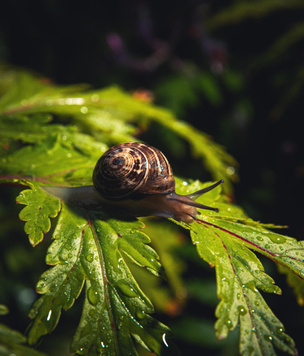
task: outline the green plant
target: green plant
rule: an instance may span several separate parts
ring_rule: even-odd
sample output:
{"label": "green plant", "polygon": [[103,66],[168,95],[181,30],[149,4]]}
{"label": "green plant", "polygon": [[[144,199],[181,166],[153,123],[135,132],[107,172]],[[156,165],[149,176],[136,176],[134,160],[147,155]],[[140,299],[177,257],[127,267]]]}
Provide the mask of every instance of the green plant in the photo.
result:
{"label": "green plant", "polygon": [[[32,320],[27,339],[30,345],[35,345],[42,336],[53,331],[59,322],[61,311],[71,308],[84,288],[85,293],[81,318],[70,349],[77,354],[137,355],[134,341],[155,354],[170,352],[173,347],[168,340],[169,328],[152,317],[154,307],[147,294],[143,292],[144,280],[150,274],[161,277],[165,275],[161,262],[166,266],[170,255],[168,239],[177,243],[181,229],[189,232],[198,255],[216,270],[217,294],[221,302],[217,305],[215,330],[217,338],[222,340],[239,325],[239,351],[245,355],[271,355],[278,349],[293,355],[297,354],[293,340],[285,331],[283,325],[270,309],[259,291],[280,294],[281,290],[267,273],[254,252],[258,252],[278,264],[294,289],[299,301],[303,301],[304,255],[303,242],[271,231],[276,226],[253,221],[238,207],[232,204],[219,187],[199,199],[202,204],[219,207],[220,213],[203,211],[199,220],[189,225],[174,221],[178,228],[173,233],[162,229],[154,222],[146,222],[153,244],[161,254],[161,260],[150,244],[150,239],[143,229],[144,223],[136,218],[124,221],[118,220],[107,211],[91,211],[69,206],[45,193],[40,187],[46,185],[77,186],[91,184],[91,174],[96,161],[109,145],[137,139],[138,134],[147,130],[151,124],[155,123],[188,144],[193,154],[201,160],[214,179],[225,178],[225,193],[231,193],[231,180],[235,161],[219,146],[187,123],[177,120],[170,112],[126,93],[115,87],[102,90],[90,90],[84,86],[60,87],[49,83],[25,72],[2,67],[0,81],[0,143],[0,183],[26,187],[17,198],[17,203],[25,206],[20,213],[20,219],[25,221],[25,230],[33,247],[42,242],[53,221],[53,242],[47,250],[46,261],[52,267],[43,273],[37,285],[37,292],[42,295],[34,304],[29,314]],[[168,282],[174,288],[183,290],[178,262],[174,261],[166,267]],[[176,178],[177,192],[186,194],[206,186],[199,181],[189,182]],[[160,286],[156,286],[157,298],[166,299]],[[134,264],[142,268],[134,270]]]}

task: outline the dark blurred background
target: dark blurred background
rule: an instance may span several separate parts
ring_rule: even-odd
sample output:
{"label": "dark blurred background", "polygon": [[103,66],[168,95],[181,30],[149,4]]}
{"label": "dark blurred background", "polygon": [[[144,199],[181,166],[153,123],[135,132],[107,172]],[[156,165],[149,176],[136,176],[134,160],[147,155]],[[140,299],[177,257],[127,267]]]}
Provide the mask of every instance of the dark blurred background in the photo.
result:
{"label": "dark blurred background", "polygon": [[[129,91],[144,89],[152,93],[155,103],[172,109],[180,119],[187,121],[199,129],[213,136],[214,140],[225,147],[238,160],[240,181],[235,185],[235,200],[253,219],[290,226],[284,233],[303,240],[304,228],[303,210],[304,146],[303,140],[304,66],[304,4],[302,0],[282,1],[278,0],[242,1],[238,0],[190,1],[98,1],[88,0],[84,2],[49,0],[5,0],[1,2],[0,19],[0,61],[23,67],[37,72],[59,84],[89,83],[94,87],[118,85]],[[304,344],[301,339],[304,323],[303,318],[304,314],[287,285],[284,277],[277,275],[273,264],[266,265],[283,291],[283,297],[267,297],[266,299],[294,338],[301,354]],[[170,138],[156,128],[151,128],[149,142],[162,148],[171,158],[175,173],[185,176],[186,150],[174,162],[174,154],[166,151],[167,144],[161,140]],[[191,162],[187,168],[187,177],[200,177],[201,162]]]}

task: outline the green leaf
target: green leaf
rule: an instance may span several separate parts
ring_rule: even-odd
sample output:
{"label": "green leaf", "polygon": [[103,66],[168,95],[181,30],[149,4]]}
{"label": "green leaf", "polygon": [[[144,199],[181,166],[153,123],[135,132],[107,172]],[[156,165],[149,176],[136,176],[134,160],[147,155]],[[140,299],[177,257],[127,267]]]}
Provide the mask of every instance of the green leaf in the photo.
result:
{"label": "green leaf", "polygon": [[22,204],[27,206],[21,210],[19,216],[21,220],[26,221],[25,226],[25,231],[28,235],[31,243],[34,246],[41,242],[45,233],[49,232],[51,225],[50,218],[55,218],[60,210],[60,202],[59,200],[45,194],[40,188],[33,186],[33,189],[24,190],[20,194],[16,199],[17,203]]}
{"label": "green leaf", "polygon": [[[153,279],[141,278],[141,285],[147,292],[157,309],[173,316],[179,314],[186,300],[188,291],[187,290],[182,276],[185,271],[186,267],[185,263],[176,255],[176,250],[183,247],[186,242],[178,229],[174,229],[170,223],[157,221],[153,219],[145,218],[146,225],[145,232],[148,234],[152,241],[152,245],[160,256],[161,262],[165,270],[166,280],[169,285],[165,285],[159,280]],[[187,239],[186,235],[184,238]]]}
{"label": "green leaf", "polygon": [[[27,341],[26,337],[19,332],[10,328],[5,325],[0,323],[0,351],[1,355],[8,356],[14,355],[33,356],[44,356],[45,354],[35,350],[31,348],[24,345]],[[0,314],[3,315],[8,313],[8,308],[4,305],[0,305]]]}
{"label": "green leaf", "polygon": [[0,181],[4,180],[8,178],[17,179],[26,177],[29,182],[30,180],[46,184],[76,184],[78,185],[91,184],[92,180],[91,176],[94,165],[102,153],[106,150],[107,146],[96,142],[86,135],[70,132],[66,130],[62,132],[49,135],[46,139],[38,143],[34,146],[27,146],[23,147],[4,158],[0,162]]}
{"label": "green leaf", "polygon": [[136,355],[134,340],[138,342],[143,346],[159,354],[162,348],[166,349],[163,338],[170,331],[164,325],[151,318],[153,307],[148,298],[144,295],[125,262],[125,253],[129,256],[138,264],[144,266],[155,274],[160,273],[161,269],[156,252],[146,245],[150,239],[139,230],[143,225],[137,221],[123,222],[119,223],[100,213],[70,209],[64,203],[54,235],[55,240],[49,249],[47,256],[47,263],[55,266],[43,274],[41,279],[37,286],[37,292],[44,294],[34,305],[29,316],[34,319],[32,326],[29,332],[29,341],[32,345],[37,342],[41,336],[52,331],[56,326],[59,320],[62,308],[66,310],[70,308],[80,293],[84,284],[86,292],[81,321],[76,331],[72,346],[72,350],[81,354],[94,354],[103,350],[108,354],[124,354],[127,349],[129,354]]}
{"label": "green leaf", "polygon": [[[219,201],[213,204],[221,209],[219,213],[211,212],[207,214],[202,211],[203,217],[190,226],[192,240],[195,245],[200,256],[211,266],[216,267],[217,293],[221,301],[216,310],[217,321],[215,325],[216,334],[219,339],[225,339],[229,332],[234,329],[240,323],[240,353],[258,355],[275,354],[275,347],[292,355],[296,354],[294,342],[286,333],[282,324],[269,308],[258,290],[270,293],[280,294],[282,290],[274,284],[273,279],[265,273],[263,266],[257,257],[249,248],[259,252],[286,267],[297,276],[304,278],[304,251],[302,242],[298,243],[295,239],[269,231],[261,224],[251,221],[240,209]],[[208,205],[209,200],[208,193],[198,201]],[[215,189],[212,193],[215,200],[219,198]],[[188,186],[187,190],[193,190],[193,186]]]}
{"label": "green leaf", "polygon": [[263,266],[254,254],[244,246],[242,240],[236,241],[232,238],[229,230],[224,230],[204,221],[200,224],[194,224],[191,235],[201,257],[216,268],[218,296],[222,300],[218,306],[216,312],[218,319],[215,326],[217,337],[221,339],[226,337],[229,331],[234,329],[240,322],[240,353],[250,354],[255,349],[255,355],[274,354],[274,346],[293,355],[295,351],[293,340],[284,332],[284,327],[271,311],[257,289],[267,292],[281,294],[280,290],[265,272]]}
{"label": "green leaf", "polygon": [[44,125],[50,122],[51,118],[47,115],[37,115],[34,119],[28,116],[22,115],[0,115],[0,139],[2,140],[6,139],[15,140],[19,140],[23,142],[32,143],[36,143],[46,138],[46,133],[44,129]]}

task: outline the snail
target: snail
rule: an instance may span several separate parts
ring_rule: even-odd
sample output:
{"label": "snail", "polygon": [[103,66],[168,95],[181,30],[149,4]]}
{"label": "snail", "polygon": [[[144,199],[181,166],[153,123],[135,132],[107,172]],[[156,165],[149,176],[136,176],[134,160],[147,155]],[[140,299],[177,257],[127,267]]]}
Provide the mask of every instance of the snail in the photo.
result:
{"label": "snail", "polygon": [[217,208],[206,206],[194,201],[201,195],[213,189],[224,181],[222,180],[208,187],[187,195],[180,195],[175,192],[175,182],[171,166],[161,151],[149,145],[137,142],[130,142],[114,146],[104,153],[98,161],[93,172],[93,186],[75,187],[70,188],[58,187],[43,187],[46,192],[72,205],[89,209],[96,209],[109,208],[121,210],[132,216],[157,216],[170,218],[187,223],[195,221],[198,214],[197,208],[210,210],[218,212]]}

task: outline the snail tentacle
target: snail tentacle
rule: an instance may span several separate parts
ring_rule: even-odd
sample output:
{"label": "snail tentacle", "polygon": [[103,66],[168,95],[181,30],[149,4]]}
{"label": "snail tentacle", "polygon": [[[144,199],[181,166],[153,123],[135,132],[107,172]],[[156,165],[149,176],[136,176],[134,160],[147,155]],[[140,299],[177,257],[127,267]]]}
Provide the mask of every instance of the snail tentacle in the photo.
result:
{"label": "snail tentacle", "polygon": [[199,198],[202,195],[212,190],[218,186],[219,185],[224,183],[224,180],[222,179],[217,182],[213,184],[212,185],[197,191],[193,193],[188,194],[187,196],[191,199],[195,200]]}

